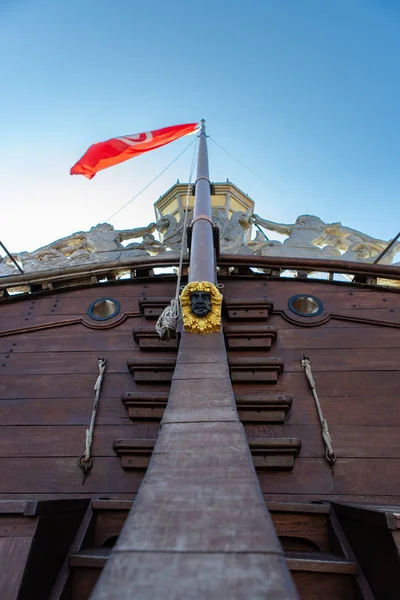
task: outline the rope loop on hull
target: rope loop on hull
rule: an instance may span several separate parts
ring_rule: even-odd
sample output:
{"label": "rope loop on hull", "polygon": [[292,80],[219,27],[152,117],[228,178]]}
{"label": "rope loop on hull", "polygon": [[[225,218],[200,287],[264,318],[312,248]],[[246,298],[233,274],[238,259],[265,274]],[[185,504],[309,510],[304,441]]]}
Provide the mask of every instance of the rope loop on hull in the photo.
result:
{"label": "rope loop on hull", "polygon": [[325,456],[330,465],[332,466],[336,463],[337,459],[336,455],[333,449],[332,442],[329,431],[327,422],[323,415],[323,414],[319,398],[317,393],[315,381],[312,372],[312,365],[311,361],[307,356],[303,355],[301,362],[301,364],[304,370],[310,386],[314,399],[317,411],[321,426],[322,437],[325,445]]}
{"label": "rope loop on hull", "polygon": [[102,384],[106,368],[107,358],[98,358],[98,362],[99,374],[96,380],[94,387],[95,396],[93,406],[91,419],[89,429],[86,430],[86,437],[85,452],[78,458],[78,466],[83,472],[83,478],[82,485],[84,482],[85,477],[93,466],[93,462],[91,456],[91,448],[93,441],[94,430]]}

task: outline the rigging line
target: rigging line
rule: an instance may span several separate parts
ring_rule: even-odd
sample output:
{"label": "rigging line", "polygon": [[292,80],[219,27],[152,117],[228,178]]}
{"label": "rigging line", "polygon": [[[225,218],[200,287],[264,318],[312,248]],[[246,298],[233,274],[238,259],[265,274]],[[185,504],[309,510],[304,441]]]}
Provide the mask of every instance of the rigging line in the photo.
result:
{"label": "rigging line", "polygon": [[186,249],[187,233],[187,224],[189,200],[191,188],[194,169],[197,157],[197,143],[194,148],[190,170],[185,203],[182,236],[176,288],[175,296],[164,310],[156,322],[155,329],[162,341],[167,341],[176,337],[177,326],[179,317],[181,313],[179,299],[184,253]]}
{"label": "rigging line", "polygon": [[[179,262],[177,283],[176,292],[176,298],[178,301],[181,281],[183,262],[183,258],[187,243],[187,227],[188,207],[193,175],[194,170],[197,158],[197,143],[194,148],[190,170],[189,174],[189,178],[186,197],[183,227],[181,249]],[[196,137],[199,139],[199,136]]]}
{"label": "rigging line", "polygon": [[196,142],[196,138],[185,147],[183,151],[178,154],[165,168],[154,178],[143,188],[119,209],[116,212],[106,219],[106,222],[108,222],[112,219],[131,203],[131,202],[137,198],[147,189],[164,173],[188,150],[190,146]]}
{"label": "rigging line", "polygon": [[267,185],[288,199],[294,202],[293,198],[272,184],[268,182],[262,177],[257,173],[238,159],[218,143],[210,136],[208,136],[211,141],[222,150],[229,156],[234,160]]}

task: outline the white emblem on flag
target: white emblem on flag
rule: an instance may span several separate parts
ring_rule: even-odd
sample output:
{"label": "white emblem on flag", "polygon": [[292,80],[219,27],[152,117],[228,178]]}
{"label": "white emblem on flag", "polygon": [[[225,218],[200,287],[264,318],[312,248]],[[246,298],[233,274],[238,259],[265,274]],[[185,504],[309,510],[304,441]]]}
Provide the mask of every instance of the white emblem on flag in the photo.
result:
{"label": "white emblem on flag", "polygon": [[151,141],[153,138],[152,132],[143,132],[145,133],[134,134],[127,136],[126,136],[115,138],[122,141],[127,144],[132,146],[145,142]]}

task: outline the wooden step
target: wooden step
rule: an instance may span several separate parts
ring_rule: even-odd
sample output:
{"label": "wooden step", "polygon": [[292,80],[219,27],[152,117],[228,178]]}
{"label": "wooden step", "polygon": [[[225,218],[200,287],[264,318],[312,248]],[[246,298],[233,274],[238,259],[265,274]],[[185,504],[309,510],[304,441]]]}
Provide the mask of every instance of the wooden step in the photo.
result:
{"label": "wooden step", "polygon": [[166,408],[169,394],[168,392],[128,392],[121,395],[121,399],[124,405],[127,409],[129,418],[135,421],[161,421],[165,408]]}
{"label": "wooden step", "polygon": [[179,337],[166,341],[161,340],[158,334],[155,330],[154,325],[149,327],[137,327],[132,331],[135,342],[136,342],[141,350],[162,351],[169,351],[177,352],[179,345]]}
{"label": "wooden step", "polygon": [[128,367],[136,383],[144,383],[159,384],[171,382],[176,363],[176,357],[164,357],[157,359],[151,353],[149,357],[142,357],[136,358],[127,362]]}
{"label": "wooden step", "polygon": [[230,372],[232,382],[237,383],[276,383],[284,367],[284,363],[282,359],[278,357],[258,357],[236,356],[229,355],[228,361]]}
{"label": "wooden step", "polygon": [[[265,424],[272,423],[276,424],[284,422],[292,404],[292,397],[287,395],[272,395],[265,392],[240,395],[235,396],[237,408],[240,419],[243,423]],[[166,408],[169,394],[168,392],[128,392],[121,395],[121,400],[128,412],[128,417],[135,421],[160,421]]]}
{"label": "wooden step", "polygon": [[285,556],[294,582],[302,600],[355,600],[354,583],[353,579],[357,571],[357,564],[335,555],[316,552],[285,552]]}
{"label": "wooden step", "polygon": [[171,298],[169,297],[144,297],[139,300],[139,308],[143,315],[147,319],[158,319],[158,318],[166,307],[170,304]]}
{"label": "wooden step", "polygon": [[96,549],[90,549],[84,550],[70,554],[69,559],[69,563],[70,567],[82,567],[89,568],[102,569],[105,565],[108,558],[111,552],[111,548],[100,548]]}
{"label": "wooden step", "polygon": [[292,469],[294,465],[294,461],[301,449],[301,440],[294,438],[257,438],[255,439],[248,439],[250,450],[252,454],[254,465],[257,470],[263,470],[276,469],[274,470]]}
{"label": "wooden step", "polygon": [[[248,439],[249,446],[252,454],[255,467],[258,470],[279,469],[292,469],[294,465],[294,460],[300,452],[301,446],[301,440],[294,438],[259,438],[255,439]],[[125,439],[115,440],[113,444],[114,450],[120,458],[122,468],[129,470],[143,470],[147,469],[156,440],[154,439],[131,439]]]}
{"label": "wooden step", "polygon": [[351,575],[357,573],[357,567],[356,563],[332,554],[317,552],[306,552],[285,552],[285,556],[289,567],[291,571],[304,571],[313,572],[334,573]]}
{"label": "wooden step", "polygon": [[234,325],[224,327],[223,329],[225,337],[226,346],[228,350],[239,350],[243,349],[247,350],[251,349],[262,350],[269,350],[272,344],[275,340],[277,336],[277,328],[273,326],[260,324],[248,324],[243,326]]}
{"label": "wooden step", "polygon": [[248,320],[266,320],[273,308],[273,303],[267,298],[265,297],[260,299],[239,298],[232,300],[224,300],[224,305],[223,305],[229,319],[234,321],[241,320],[247,321]]}
{"label": "wooden step", "polygon": [[284,422],[289,411],[292,405],[292,397],[287,395],[272,395],[265,392],[239,395],[235,395],[236,404],[240,419],[244,423],[266,424],[271,423],[277,424]]}

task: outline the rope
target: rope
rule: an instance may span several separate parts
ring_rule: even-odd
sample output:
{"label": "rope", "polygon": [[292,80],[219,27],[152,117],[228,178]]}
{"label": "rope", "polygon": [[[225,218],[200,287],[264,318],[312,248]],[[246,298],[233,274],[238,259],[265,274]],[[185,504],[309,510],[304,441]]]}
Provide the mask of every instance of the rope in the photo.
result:
{"label": "rope", "polygon": [[93,440],[94,430],[96,418],[100,396],[102,383],[106,368],[107,358],[98,358],[98,362],[99,374],[95,383],[94,388],[95,396],[92,413],[89,429],[86,430],[86,442],[85,451],[78,460],[78,465],[84,473],[84,479],[88,472],[92,467],[91,448]]}
{"label": "rope", "polygon": [[155,329],[161,340],[168,341],[176,337],[176,333],[178,321],[180,314],[180,309],[179,298],[182,274],[183,260],[184,254],[186,250],[187,234],[187,225],[188,209],[191,185],[196,158],[196,151],[197,145],[195,145],[192,160],[190,171],[185,204],[184,217],[180,255],[178,270],[178,274],[176,287],[175,298],[171,300],[170,305],[165,308],[155,324]]}
{"label": "rope", "polygon": [[105,220],[108,222],[112,219],[118,214],[134,200],[137,198],[147,189],[164,173],[186,152],[191,145],[195,143],[196,139],[194,139],[185,147],[183,151],[178,154],[162,171],[143,188],[127,202],[119,209],[109,217]]}
{"label": "rope", "polygon": [[277,192],[285,197],[291,201],[294,201],[293,198],[283,191],[276,186],[269,182],[263,177],[258,174],[223,147],[214,139],[210,136],[208,136],[211,141],[224,152],[239,164],[255,176]]}
{"label": "rope", "polygon": [[329,433],[327,421],[324,419],[322,410],[318,396],[315,383],[312,372],[311,361],[307,356],[303,355],[301,362],[302,367],[303,367],[310,386],[312,391],[320,422],[322,431],[322,437],[326,447],[325,455],[326,459],[332,467],[336,463],[337,459],[332,446],[332,441]]}

